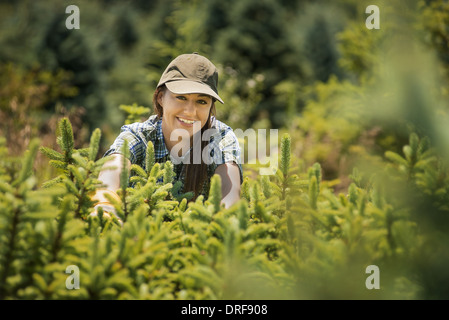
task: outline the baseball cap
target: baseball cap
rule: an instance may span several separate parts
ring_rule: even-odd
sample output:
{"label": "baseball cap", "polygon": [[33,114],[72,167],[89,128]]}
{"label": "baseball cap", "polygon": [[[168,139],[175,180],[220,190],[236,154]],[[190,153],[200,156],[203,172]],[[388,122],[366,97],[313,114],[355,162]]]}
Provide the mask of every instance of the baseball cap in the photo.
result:
{"label": "baseball cap", "polygon": [[206,58],[195,52],[191,54],[182,54],[175,58],[167,67],[163,73],[157,86],[158,87],[164,84],[172,92],[178,94],[200,93],[209,95],[221,102],[223,104],[223,100],[219,97],[217,88],[218,82],[218,71],[214,64]]}

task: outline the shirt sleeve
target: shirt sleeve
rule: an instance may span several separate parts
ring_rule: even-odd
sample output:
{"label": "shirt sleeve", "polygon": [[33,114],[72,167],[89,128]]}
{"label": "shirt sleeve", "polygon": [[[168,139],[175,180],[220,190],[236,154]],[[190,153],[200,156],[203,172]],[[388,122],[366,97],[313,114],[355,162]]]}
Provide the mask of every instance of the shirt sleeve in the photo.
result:
{"label": "shirt sleeve", "polygon": [[141,161],[141,159],[145,156],[146,144],[143,139],[139,134],[137,130],[131,125],[125,125],[121,127],[121,132],[109,149],[103,156],[107,156],[116,153],[120,154],[125,155],[122,149],[126,141],[128,142],[129,156],[128,158],[133,165]]}
{"label": "shirt sleeve", "polygon": [[214,136],[214,139],[211,143],[211,155],[213,160],[212,163],[212,168],[214,172],[217,167],[222,164],[232,162],[236,163],[238,165],[240,174],[240,183],[244,182],[243,181],[243,172],[241,164],[241,151],[239,143],[237,138],[235,134],[229,127],[227,130],[223,131],[219,134],[217,140],[217,135]]}

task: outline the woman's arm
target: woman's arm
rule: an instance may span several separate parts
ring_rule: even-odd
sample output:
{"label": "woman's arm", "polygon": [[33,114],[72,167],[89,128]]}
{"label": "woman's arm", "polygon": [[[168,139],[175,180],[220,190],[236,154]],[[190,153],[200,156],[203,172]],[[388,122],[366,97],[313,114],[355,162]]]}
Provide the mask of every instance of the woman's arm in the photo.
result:
{"label": "woman's arm", "polygon": [[214,172],[221,177],[222,185],[222,202],[227,209],[240,199],[240,172],[239,168],[237,164],[232,162],[228,162],[218,166]]}
{"label": "woman's arm", "polygon": [[[116,192],[120,187],[120,175],[122,171],[124,156],[120,154],[113,154],[110,160],[104,164],[103,168],[110,167],[116,167],[113,169],[102,169],[99,174],[98,180],[102,182],[104,186],[101,188],[97,189],[95,194],[93,195],[92,200],[98,200],[97,204],[95,207],[95,211],[90,215],[97,216],[97,207],[101,206],[106,216],[110,215],[107,213],[114,213],[115,215],[115,210],[105,195],[107,194],[116,199],[120,199]],[[129,170],[131,165],[130,161],[128,159],[126,160],[127,170]],[[121,220],[117,217],[120,223],[122,224]]]}
{"label": "woman's arm", "polygon": [[[124,157],[122,154],[112,154],[110,161],[106,162],[103,168],[110,167],[115,167],[115,169],[103,169],[100,171],[98,179],[104,183],[105,187],[103,188],[116,192],[120,187],[120,175],[122,170]],[[126,158],[127,169],[129,170],[131,165],[130,161]]]}

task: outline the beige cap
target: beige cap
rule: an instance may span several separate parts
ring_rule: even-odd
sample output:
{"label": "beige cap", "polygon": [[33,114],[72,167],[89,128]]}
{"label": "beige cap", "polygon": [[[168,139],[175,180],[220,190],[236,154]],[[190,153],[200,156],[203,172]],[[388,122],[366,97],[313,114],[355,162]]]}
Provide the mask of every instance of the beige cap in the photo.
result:
{"label": "beige cap", "polygon": [[157,87],[165,84],[170,91],[174,93],[181,94],[200,93],[209,95],[224,104],[223,100],[219,97],[217,88],[218,84],[218,71],[214,64],[204,57],[195,52],[191,54],[183,54],[175,58],[167,67],[162,75]]}

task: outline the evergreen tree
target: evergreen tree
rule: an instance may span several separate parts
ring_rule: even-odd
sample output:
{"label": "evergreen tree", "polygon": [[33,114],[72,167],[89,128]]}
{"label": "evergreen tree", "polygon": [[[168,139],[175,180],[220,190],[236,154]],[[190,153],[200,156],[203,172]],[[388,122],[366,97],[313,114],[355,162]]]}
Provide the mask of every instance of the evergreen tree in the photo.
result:
{"label": "evergreen tree", "polygon": [[[253,123],[264,109],[270,114],[271,126],[278,127],[284,124],[284,106],[274,99],[273,87],[278,83],[286,78],[293,70],[297,78],[301,78],[302,70],[300,62],[296,59],[297,54],[286,36],[286,14],[284,10],[277,2],[269,0],[255,1],[237,1],[228,12],[229,26],[218,33],[214,40],[213,45],[214,50],[213,55],[218,61],[226,66],[230,66],[241,74],[245,75],[262,74],[265,79],[265,86],[262,92],[262,98],[256,109],[250,114],[248,123]],[[242,84],[246,79],[240,79],[240,90],[245,88]],[[247,92],[239,91],[240,95],[244,96]]]}
{"label": "evergreen tree", "polygon": [[[47,30],[42,39],[38,54],[42,64],[46,69],[54,71],[61,69],[68,71],[72,74],[71,84],[78,89],[78,93],[75,97],[61,100],[62,104],[68,107],[82,107],[86,109],[86,113],[82,119],[89,125],[91,131],[100,124],[100,120],[106,111],[102,85],[95,60],[92,56],[91,48],[87,45],[83,37],[82,33],[72,30],[66,29],[65,22],[66,17],[62,14],[56,13],[48,25]],[[51,101],[46,109],[54,109],[55,101]]]}

